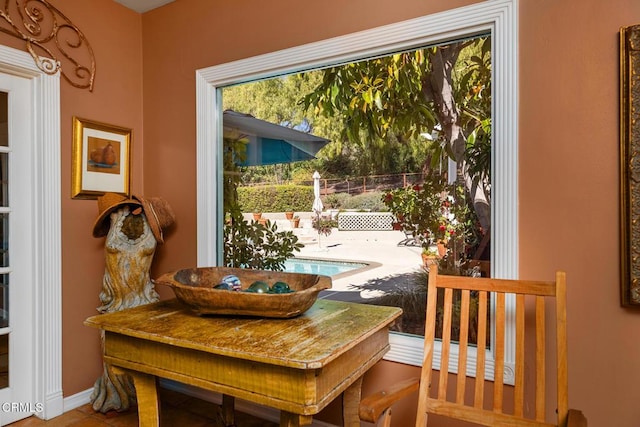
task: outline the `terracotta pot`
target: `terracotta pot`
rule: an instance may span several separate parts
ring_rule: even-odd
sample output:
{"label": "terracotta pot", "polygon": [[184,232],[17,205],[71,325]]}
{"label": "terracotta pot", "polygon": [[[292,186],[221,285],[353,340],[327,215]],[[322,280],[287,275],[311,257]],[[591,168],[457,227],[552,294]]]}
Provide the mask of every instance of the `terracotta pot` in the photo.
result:
{"label": "terracotta pot", "polygon": [[261,218],[262,214],[261,212],[255,212],[254,211],[253,216],[254,221],[258,221]]}
{"label": "terracotta pot", "polygon": [[437,264],[438,258],[438,257],[433,255],[429,255],[425,253],[422,253],[421,256],[422,256],[423,266],[427,268]]}
{"label": "terracotta pot", "polygon": [[285,212],[286,219],[291,220],[293,219],[294,213],[293,211],[287,211],[289,212]]}
{"label": "terracotta pot", "polygon": [[300,218],[294,218],[296,219],[291,219],[291,222],[292,228],[298,228],[299,226]]}

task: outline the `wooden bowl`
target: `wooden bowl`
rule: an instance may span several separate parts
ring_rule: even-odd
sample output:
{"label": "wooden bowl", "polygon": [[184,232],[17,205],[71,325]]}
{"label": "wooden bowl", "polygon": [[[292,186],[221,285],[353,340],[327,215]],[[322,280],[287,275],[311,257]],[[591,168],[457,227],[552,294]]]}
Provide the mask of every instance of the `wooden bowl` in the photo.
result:
{"label": "wooden bowl", "polygon": [[[275,318],[290,318],[300,315],[310,308],[316,300],[319,292],[332,286],[331,278],[327,276],[311,274],[281,272],[221,267],[205,267],[185,269],[166,273],[155,279],[154,283],[170,286],[173,290],[178,300],[188,306],[198,315],[212,314],[268,317]],[[278,281],[286,282],[294,292],[283,294],[271,294],[213,289],[226,275],[235,275],[240,279],[242,290],[246,289],[253,283],[257,281],[263,281],[271,286]]]}

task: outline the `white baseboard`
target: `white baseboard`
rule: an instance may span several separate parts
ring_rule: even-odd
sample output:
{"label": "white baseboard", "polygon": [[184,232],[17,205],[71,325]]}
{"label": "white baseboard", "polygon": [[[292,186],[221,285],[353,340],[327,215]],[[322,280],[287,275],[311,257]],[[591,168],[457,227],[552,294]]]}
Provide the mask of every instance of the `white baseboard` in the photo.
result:
{"label": "white baseboard", "polygon": [[63,411],[66,412],[70,411],[86,404],[90,403],[90,398],[92,391],[93,393],[93,388],[91,388],[86,390],[70,396],[63,399]]}
{"label": "white baseboard", "polygon": [[[222,399],[221,394],[209,391],[170,380],[160,379],[159,386],[169,390],[175,391],[210,402],[217,404],[221,404]],[[240,399],[235,399],[235,406],[236,410],[271,422],[278,423],[280,418],[279,410],[260,405]],[[90,403],[90,398],[93,388],[86,390],[65,398],[64,397],[63,404],[64,412],[70,411],[86,404]],[[313,420],[311,427],[336,427],[335,425],[317,420]]]}

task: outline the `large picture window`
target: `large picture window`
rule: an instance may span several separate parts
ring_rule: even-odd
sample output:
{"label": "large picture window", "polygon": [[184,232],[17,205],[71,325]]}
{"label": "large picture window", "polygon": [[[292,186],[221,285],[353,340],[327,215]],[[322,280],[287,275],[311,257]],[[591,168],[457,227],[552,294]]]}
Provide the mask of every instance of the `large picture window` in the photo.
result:
{"label": "large picture window", "polygon": [[[358,60],[486,34],[490,36],[492,57],[492,190],[491,207],[492,277],[517,278],[517,197],[518,179],[517,163],[517,13],[515,0],[502,0],[482,3],[333,39],[198,70],[196,78],[198,127],[197,132],[198,166],[198,266],[220,265],[222,260],[222,158],[221,154],[222,128],[222,109],[220,91],[225,86],[344,63]],[[422,361],[422,338],[392,333],[391,342],[392,347],[385,359],[417,365]],[[513,333],[507,332],[507,355],[513,348]],[[508,366],[505,381],[511,382]]]}

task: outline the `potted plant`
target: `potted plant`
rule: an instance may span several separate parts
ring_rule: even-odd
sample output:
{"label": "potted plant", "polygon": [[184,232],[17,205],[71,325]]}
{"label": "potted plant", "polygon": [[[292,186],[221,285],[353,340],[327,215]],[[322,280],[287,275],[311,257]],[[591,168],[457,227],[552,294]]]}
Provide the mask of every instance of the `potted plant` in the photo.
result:
{"label": "potted plant", "polygon": [[231,213],[232,220],[224,226],[224,265],[230,267],[274,270],[279,271],[284,270],[286,260],[294,255],[294,252],[299,252],[303,245],[298,241],[298,237],[291,231],[279,231],[275,223],[268,222],[264,224],[246,221],[239,212]]}
{"label": "potted plant", "polygon": [[292,228],[297,228],[299,227],[300,217],[298,216],[293,216],[293,219],[292,217],[291,222]]}
{"label": "potted plant", "polygon": [[261,219],[262,215],[262,213],[260,212],[254,212],[252,213],[253,217],[254,222],[255,221],[259,221]]}
{"label": "potted plant", "polygon": [[421,254],[424,267],[428,268],[432,266],[432,265],[436,265],[438,261],[441,257],[438,250],[433,247],[424,247]]}
{"label": "potted plant", "polygon": [[324,235],[327,236],[331,234],[333,228],[337,226],[337,221],[335,220],[318,216],[318,217],[314,218],[312,224],[314,229],[316,229],[320,235]]}
{"label": "potted plant", "polygon": [[286,219],[291,220],[292,220],[294,216],[294,212],[292,211],[286,211],[285,214]]}
{"label": "potted plant", "polygon": [[431,176],[421,185],[417,184],[412,186],[391,190],[383,195],[382,200],[385,205],[394,216],[396,222],[406,234],[411,235],[425,250],[437,248],[439,257],[444,257],[456,241],[463,242],[471,224],[469,217],[471,212],[466,203],[464,190],[462,186],[448,184],[444,178],[437,176]]}

